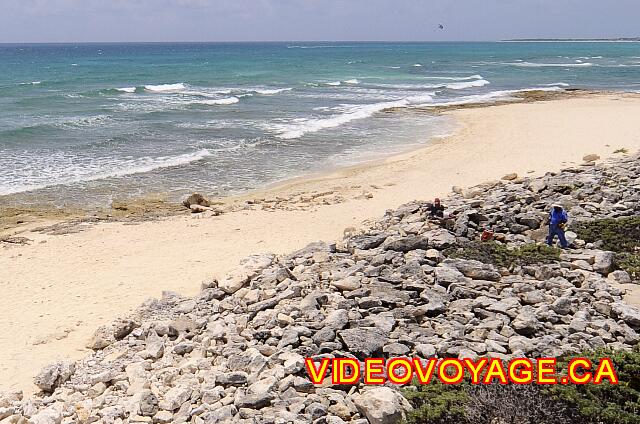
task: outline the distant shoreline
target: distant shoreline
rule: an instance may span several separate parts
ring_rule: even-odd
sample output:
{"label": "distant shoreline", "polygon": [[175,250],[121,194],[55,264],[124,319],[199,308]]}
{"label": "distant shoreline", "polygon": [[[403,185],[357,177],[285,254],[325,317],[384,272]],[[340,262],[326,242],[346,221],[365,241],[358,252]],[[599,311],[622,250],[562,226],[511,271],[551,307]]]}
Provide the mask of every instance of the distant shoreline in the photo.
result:
{"label": "distant shoreline", "polygon": [[634,37],[628,38],[623,38],[559,38],[537,38],[511,39],[501,40],[501,42],[640,42],[640,37]]}

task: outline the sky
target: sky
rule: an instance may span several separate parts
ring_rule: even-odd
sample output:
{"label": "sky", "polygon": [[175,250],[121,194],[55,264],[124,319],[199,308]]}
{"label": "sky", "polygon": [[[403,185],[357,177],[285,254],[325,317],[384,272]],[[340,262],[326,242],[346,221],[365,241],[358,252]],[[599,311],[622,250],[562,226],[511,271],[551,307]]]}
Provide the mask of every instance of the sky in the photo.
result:
{"label": "sky", "polygon": [[[0,43],[25,42],[218,41],[431,41],[462,40],[475,41],[517,38],[599,38],[640,36],[640,0],[0,0]],[[444,30],[438,30],[438,24],[444,24]]]}

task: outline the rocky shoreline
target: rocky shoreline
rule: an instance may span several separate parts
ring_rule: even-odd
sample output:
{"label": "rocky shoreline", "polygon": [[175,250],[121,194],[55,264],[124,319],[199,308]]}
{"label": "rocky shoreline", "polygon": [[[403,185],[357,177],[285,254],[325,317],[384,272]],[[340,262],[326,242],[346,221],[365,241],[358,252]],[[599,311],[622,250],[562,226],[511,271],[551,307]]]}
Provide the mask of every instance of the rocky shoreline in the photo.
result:
{"label": "rocky shoreline", "polygon": [[0,423],[158,423],[181,422],[208,423],[398,423],[410,407],[396,387],[333,386],[328,378],[322,386],[313,386],[307,375],[303,359],[415,356],[422,357],[525,357],[557,356],[605,347],[627,350],[640,342],[640,310],[625,303],[619,284],[634,284],[628,272],[615,269],[614,254],[572,235],[573,248],[562,252],[550,249],[542,255],[495,264],[465,258],[465,249],[478,245],[483,229],[490,229],[497,245],[512,253],[541,241],[546,233],[544,223],[550,203],[563,203],[573,222],[640,215],[640,156],[634,156],[602,164],[592,162],[534,179],[509,175],[503,180],[466,189],[454,188],[454,194],[444,201],[451,219],[430,220],[427,202],[413,202],[389,211],[371,227],[347,233],[344,239],[332,244],[319,242],[286,256],[264,255],[248,257],[235,271],[219,279],[205,282],[200,295],[190,299],[168,291],[161,299],[148,301],[133,314],[98,329],[88,344],[95,352],[76,363],[58,362],[44,369],[34,381],[42,393],[24,400],[20,393],[0,393]]}

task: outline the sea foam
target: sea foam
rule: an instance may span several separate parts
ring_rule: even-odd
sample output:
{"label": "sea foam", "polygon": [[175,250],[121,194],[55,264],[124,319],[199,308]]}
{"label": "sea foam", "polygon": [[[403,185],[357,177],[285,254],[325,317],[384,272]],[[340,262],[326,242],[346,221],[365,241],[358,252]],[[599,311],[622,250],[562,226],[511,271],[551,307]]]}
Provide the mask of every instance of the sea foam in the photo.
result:
{"label": "sea foam", "polygon": [[548,92],[561,91],[562,87],[553,86],[551,87],[547,86],[545,87],[535,87],[513,90],[499,90],[487,93],[475,95],[463,96],[457,98],[453,100],[434,102],[426,103],[415,105],[415,107],[428,107],[451,106],[457,106],[469,104],[473,104],[492,103],[496,101],[501,101],[518,100],[512,95],[520,93],[534,91],[544,91]]}
{"label": "sea foam", "polygon": [[201,100],[193,101],[189,102],[189,104],[216,105],[229,105],[238,103],[241,100],[237,97],[233,96],[228,98],[216,99]]}
{"label": "sea foam", "polygon": [[174,84],[149,85],[145,85],[144,87],[147,91],[156,92],[164,92],[181,91],[186,89],[185,83],[176,83]]}
{"label": "sea foam", "polygon": [[343,113],[324,118],[310,119],[300,119],[288,124],[273,124],[268,127],[277,133],[276,137],[283,139],[296,139],[310,133],[314,133],[324,129],[335,128],[355,120],[364,119],[368,118],[378,112],[391,109],[406,107],[411,104],[433,100],[431,94],[422,94],[424,95],[410,97],[394,101],[376,103],[365,105],[345,105],[345,112]]}
{"label": "sea foam", "polygon": [[465,77],[458,77],[436,76],[426,76],[422,77],[423,79],[444,80],[458,81],[479,80],[484,79],[484,77],[476,74],[477,75],[473,75]]}
{"label": "sea foam", "polygon": [[282,88],[278,89],[253,89],[254,92],[261,95],[271,95],[278,94],[284,92],[290,91],[293,89],[291,88]]}
{"label": "sea foam", "polygon": [[49,164],[48,167],[31,180],[22,178],[20,184],[14,181],[0,182],[0,196],[37,190],[53,186],[87,182],[150,172],[159,169],[183,165],[204,159],[212,154],[209,150],[203,149],[195,152],[173,156],[151,157],[143,157],[135,159],[119,161],[111,160],[93,161],[89,164],[81,163],[68,165],[69,160],[65,160],[65,166],[61,167],[54,163]]}
{"label": "sea foam", "polygon": [[508,65],[520,67],[590,67],[595,65],[591,62],[575,63],[543,63],[521,62],[515,62],[513,63],[505,63]]}

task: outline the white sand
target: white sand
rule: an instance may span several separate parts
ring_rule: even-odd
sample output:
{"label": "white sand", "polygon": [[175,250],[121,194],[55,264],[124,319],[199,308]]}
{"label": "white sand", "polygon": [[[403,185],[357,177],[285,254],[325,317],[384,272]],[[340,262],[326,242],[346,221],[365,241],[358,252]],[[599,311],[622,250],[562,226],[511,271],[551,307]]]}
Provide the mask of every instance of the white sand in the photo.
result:
{"label": "white sand", "polygon": [[[378,218],[387,210],[408,201],[446,195],[454,185],[470,186],[514,172],[523,175],[534,175],[582,162],[583,155],[595,153],[605,158],[612,156],[614,150],[624,147],[633,152],[640,148],[640,95],[600,95],[591,97],[461,110],[450,112],[462,125],[459,132],[441,143],[377,163],[344,170],[320,179],[296,182],[251,196],[270,197],[300,192],[334,191],[345,196],[346,202],[317,207],[307,211],[241,211],[203,220],[186,216],[135,225],[116,223],[99,224],[83,232],[59,236],[25,232],[19,235],[35,240],[31,245],[0,247],[0,329],[0,388],[15,387],[32,391],[31,379],[41,367],[59,358],[78,358],[86,354],[84,344],[96,327],[132,309],[148,298],[159,296],[164,289],[191,295],[197,293],[203,280],[224,273],[249,254],[264,252],[286,253],[318,240],[332,240],[341,237],[346,227],[358,226],[365,220]],[[372,192],[373,198],[357,196],[365,191]],[[640,297],[635,293],[634,301],[640,304]]]}

